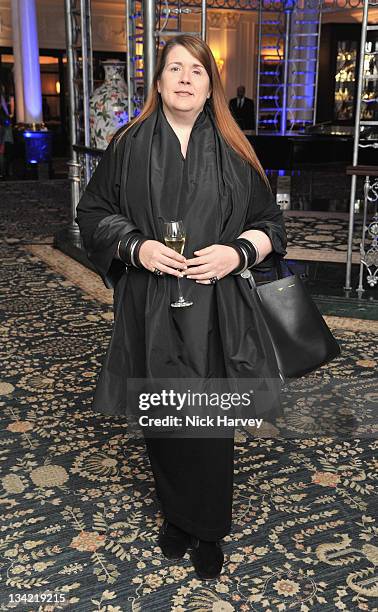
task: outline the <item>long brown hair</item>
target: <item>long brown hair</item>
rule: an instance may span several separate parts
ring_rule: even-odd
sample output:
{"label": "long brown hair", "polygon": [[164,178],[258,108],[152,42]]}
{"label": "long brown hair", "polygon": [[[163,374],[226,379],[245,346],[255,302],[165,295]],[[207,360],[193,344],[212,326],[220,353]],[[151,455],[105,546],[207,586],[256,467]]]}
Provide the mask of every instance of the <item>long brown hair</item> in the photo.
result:
{"label": "long brown hair", "polygon": [[208,101],[212,108],[217,126],[221,135],[227,144],[244,160],[257,170],[269,188],[269,182],[252,146],[234,119],[229,109],[225,96],[218,69],[210,47],[202,39],[189,35],[178,35],[168,41],[160,51],[152,85],[148,93],[146,101],[140,114],[128,123],[126,127],[117,134],[117,143],[132,126],[145,120],[158,108],[159,100],[159,95],[156,82],[160,79],[165,66],[168,53],[176,44],[182,46],[203,65],[209,77],[211,90],[211,95]]}

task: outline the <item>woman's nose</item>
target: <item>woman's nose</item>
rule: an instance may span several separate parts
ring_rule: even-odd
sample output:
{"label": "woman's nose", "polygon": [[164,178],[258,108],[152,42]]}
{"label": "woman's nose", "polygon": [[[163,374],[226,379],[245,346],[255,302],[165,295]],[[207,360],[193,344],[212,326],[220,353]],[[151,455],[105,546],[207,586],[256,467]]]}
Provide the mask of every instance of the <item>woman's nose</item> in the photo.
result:
{"label": "woman's nose", "polygon": [[180,82],[188,84],[190,83],[190,74],[189,70],[188,72],[183,71],[183,73],[181,75]]}

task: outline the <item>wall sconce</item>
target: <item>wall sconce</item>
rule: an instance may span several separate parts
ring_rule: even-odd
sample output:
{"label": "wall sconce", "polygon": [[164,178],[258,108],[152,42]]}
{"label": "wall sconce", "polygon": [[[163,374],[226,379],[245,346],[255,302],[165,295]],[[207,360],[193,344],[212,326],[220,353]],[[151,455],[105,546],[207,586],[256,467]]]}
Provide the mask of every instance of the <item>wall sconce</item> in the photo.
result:
{"label": "wall sconce", "polygon": [[61,89],[60,82],[61,81],[56,81],[55,85],[56,93],[59,94],[60,94]]}
{"label": "wall sconce", "polygon": [[219,73],[221,73],[223,68],[224,62],[224,60],[220,58],[215,58],[216,63],[218,68]]}

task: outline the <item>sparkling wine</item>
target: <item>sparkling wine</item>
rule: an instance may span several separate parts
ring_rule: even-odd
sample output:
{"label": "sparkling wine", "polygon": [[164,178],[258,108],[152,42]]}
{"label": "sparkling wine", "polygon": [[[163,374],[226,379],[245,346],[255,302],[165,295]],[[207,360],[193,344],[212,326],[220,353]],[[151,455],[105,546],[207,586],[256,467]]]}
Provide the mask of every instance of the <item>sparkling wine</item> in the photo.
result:
{"label": "sparkling wine", "polygon": [[177,253],[182,254],[184,249],[185,243],[185,236],[181,236],[176,238],[170,236],[164,238],[166,246],[167,246],[171,248],[177,252]]}
{"label": "sparkling wine", "polygon": [[[181,255],[182,255],[184,250],[186,233],[184,227],[183,220],[170,221],[165,221],[163,233],[165,245]],[[171,307],[176,308],[188,307],[193,305],[193,302],[185,299],[182,293],[179,276],[177,276],[179,299],[171,303]],[[177,269],[173,262],[172,266]]]}

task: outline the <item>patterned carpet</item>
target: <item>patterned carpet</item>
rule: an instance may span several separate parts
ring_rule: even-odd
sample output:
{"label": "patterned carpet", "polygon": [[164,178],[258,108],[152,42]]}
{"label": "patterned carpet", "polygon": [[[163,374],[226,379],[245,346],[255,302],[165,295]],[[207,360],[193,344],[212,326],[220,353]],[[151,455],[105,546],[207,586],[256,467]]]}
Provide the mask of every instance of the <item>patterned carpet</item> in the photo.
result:
{"label": "patterned carpet", "polygon": [[5,240],[7,244],[34,243],[52,243],[54,233],[63,228],[70,220],[70,185],[68,180],[40,181],[35,181],[31,181],[12,182],[14,181],[0,183],[0,240]]}
{"label": "patterned carpet", "polygon": [[[226,562],[220,579],[204,583],[196,579],[188,555],[178,565],[163,558],[155,541],[162,518],[154,493],[152,477],[143,442],[129,437],[123,418],[110,418],[90,412],[90,403],[98,370],[112,329],[111,295],[94,274],[48,246],[3,245],[0,251],[2,270],[0,282],[1,300],[1,424],[0,453],[1,463],[0,610],[13,609],[16,595],[35,599],[16,607],[22,610],[54,610],[160,612],[217,612],[279,610],[376,610],[378,547],[376,540],[374,483],[377,475],[376,441],[367,439],[337,440],[333,438],[291,439],[253,438],[248,431],[239,431],[236,442],[233,532],[224,541]],[[329,318],[344,351],[341,358],[322,370],[324,376],[365,380],[366,386],[374,374],[378,326],[375,322]],[[49,593],[66,601],[52,604],[35,604],[37,595]]]}
{"label": "patterned carpet", "polygon": [[[288,212],[285,216],[285,221],[288,234],[288,240],[290,247],[296,247],[305,248],[309,250],[323,250],[341,252],[347,251],[348,225],[348,220],[347,215],[340,215],[333,217],[329,215],[325,216],[324,213],[308,213],[304,215],[297,212],[294,215]],[[354,250],[358,251],[362,224],[361,220],[355,220],[355,235],[353,245]]]}
{"label": "patterned carpet", "polygon": [[[233,531],[224,541],[226,560],[220,579],[204,583],[196,579],[188,554],[178,565],[163,558],[155,541],[162,518],[143,441],[131,437],[123,418],[110,418],[91,412],[90,404],[98,371],[112,330],[112,296],[96,275],[51,247],[52,233],[68,222],[68,182],[43,183],[0,184],[0,264],[0,330],[1,336],[0,429],[0,610],[42,611],[67,610],[114,612],[224,612],[378,610],[378,551],[374,486],[377,476],[376,442],[367,430],[357,439],[313,436],[307,439],[254,438],[249,431],[239,430],[236,437]],[[361,415],[369,416],[369,405],[376,405],[376,366],[377,322],[325,317],[342,346],[342,356],[297,387],[298,407],[302,415],[301,437],[309,432],[320,383],[335,380],[346,400],[345,415],[353,404]],[[333,410],[331,398],[326,396],[320,400]]]}

